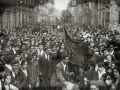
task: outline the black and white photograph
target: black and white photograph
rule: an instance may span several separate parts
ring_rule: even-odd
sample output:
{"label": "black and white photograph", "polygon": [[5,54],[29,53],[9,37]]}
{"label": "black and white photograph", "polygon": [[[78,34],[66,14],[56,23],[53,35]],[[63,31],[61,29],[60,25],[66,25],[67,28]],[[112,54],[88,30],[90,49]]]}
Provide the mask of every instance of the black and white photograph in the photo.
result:
{"label": "black and white photograph", "polygon": [[120,0],[0,0],[0,90],[120,90]]}

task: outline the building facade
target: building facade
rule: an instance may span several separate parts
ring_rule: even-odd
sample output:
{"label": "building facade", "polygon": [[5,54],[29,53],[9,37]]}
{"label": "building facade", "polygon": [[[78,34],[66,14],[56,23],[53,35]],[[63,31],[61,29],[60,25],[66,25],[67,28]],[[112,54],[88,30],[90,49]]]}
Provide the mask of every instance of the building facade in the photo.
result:
{"label": "building facade", "polygon": [[113,30],[117,29],[115,30],[120,30],[120,24],[119,26],[120,22],[120,0],[71,0],[68,6],[68,8],[72,14],[74,19],[74,23],[75,22],[83,24],[87,24],[95,26],[100,25],[105,28],[108,28]]}
{"label": "building facade", "polygon": [[[51,3],[50,4],[54,3],[53,2],[53,0],[0,0],[0,30],[6,29],[10,29],[15,28],[19,26],[30,25],[30,26],[35,24],[36,23],[40,22],[40,19],[38,18],[45,16],[44,18],[46,18],[47,15],[48,17],[49,10],[47,6],[51,6],[49,5],[45,5],[50,1]],[[42,10],[44,11],[41,11]]]}

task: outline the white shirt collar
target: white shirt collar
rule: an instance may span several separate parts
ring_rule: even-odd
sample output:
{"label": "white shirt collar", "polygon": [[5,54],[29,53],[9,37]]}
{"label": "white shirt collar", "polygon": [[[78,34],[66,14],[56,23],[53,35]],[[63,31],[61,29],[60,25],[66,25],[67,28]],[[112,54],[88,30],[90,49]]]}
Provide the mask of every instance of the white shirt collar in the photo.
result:
{"label": "white shirt collar", "polygon": [[103,72],[99,72],[98,70],[99,75],[99,79],[101,79],[102,75],[106,73],[105,70]]}
{"label": "white shirt collar", "polygon": [[64,72],[65,71],[66,65],[67,64],[65,64],[61,61],[62,64],[64,68]]}

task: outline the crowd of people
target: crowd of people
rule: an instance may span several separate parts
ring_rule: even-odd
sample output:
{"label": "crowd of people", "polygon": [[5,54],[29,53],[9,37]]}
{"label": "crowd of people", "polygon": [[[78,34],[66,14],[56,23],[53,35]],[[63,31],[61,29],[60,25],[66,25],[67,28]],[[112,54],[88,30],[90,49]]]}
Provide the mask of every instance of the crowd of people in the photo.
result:
{"label": "crowd of people", "polygon": [[[116,30],[113,31],[108,29],[107,31],[106,29],[99,27],[101,26],[94,27],[83,25],[84,26],[76,25],[68,25],[67,27],[66,25],[67,31],[69,36],[75,40],[83,40],[84,43],[82,44],[84,45],[83,48],[87,48],[87,50],[89,50],[92,52],[89,54],[85,54],[88,56],[85,56],[87,60],[86,61],[88,62],[88,66],[84,66],[84,65],[79,67],[79,70],[80,72],[76,74],[77,79],[78,78],[77,82],[80,82],[80,90],[100,90],[119,90],[120,80],[119,82],[120,74],[120,38],[120,33]],[[87,44],[87,47],[86,46]],[[95,86],[97,87],[94,87]]]}
{"label": "crowd of people", "polygon": [[[63,28],[58,28],[58,27],[54,25],[36,24],[38,25],[34,25],[34,28],[21,26],[15,29],[10,30],[8,29],[2,30],[0,36],[0,90],[26,90],[39,88],[45,90],[45,89],[50,90],[52,86],[51,86],[50,82],[54,71],[58,72],[57,71],[56,67],[57,67],[55,62],[64,62],[65,56],[64,56],[66,48],[64,40],[65,38]],[[120,66],[119,62],[120,58],[120,34],[117,30],[111,31],[113,30],[107,30],[98,26],[96,27],[85,25],[63,24],[65,25],[62,25],[67,32],[69,36],[75,40],[82,40],[87,47],[91,50],[92,54],[90,56],[87,61],[88,65],[89,66],[79,66],[78,74],[76,75],[77,81],[71,80],[71,82],[79,84],[77,89],[74,88],[70,90],[99,90],[97,89],[104,90],[117,90],[119,89],[120,81]],[[69,75],[75,75],[75,71],[74,73],[70,73]],[[60,78],[57,80],[61,80],[61,77],[57,77]],[[60,75],[60,72],[56,73]],[[67,90],[67,87],[63,89]],[[64,85],[64,81],[62,85]],[[67,79],[64,80],[67,81]],[[64,76],[62,79],[63,80]]]}

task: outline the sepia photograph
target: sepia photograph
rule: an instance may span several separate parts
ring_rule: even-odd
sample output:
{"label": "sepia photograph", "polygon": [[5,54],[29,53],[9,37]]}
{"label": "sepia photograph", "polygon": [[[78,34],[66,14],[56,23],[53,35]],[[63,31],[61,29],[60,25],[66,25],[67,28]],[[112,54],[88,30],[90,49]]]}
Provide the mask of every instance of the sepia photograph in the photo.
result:
{"label": "sepia photograph", "polygon": [[120,0],[0,0],[0,90],[120,90]]}

